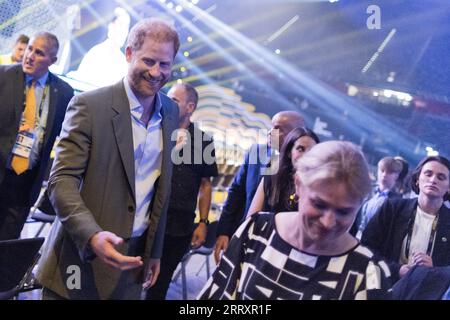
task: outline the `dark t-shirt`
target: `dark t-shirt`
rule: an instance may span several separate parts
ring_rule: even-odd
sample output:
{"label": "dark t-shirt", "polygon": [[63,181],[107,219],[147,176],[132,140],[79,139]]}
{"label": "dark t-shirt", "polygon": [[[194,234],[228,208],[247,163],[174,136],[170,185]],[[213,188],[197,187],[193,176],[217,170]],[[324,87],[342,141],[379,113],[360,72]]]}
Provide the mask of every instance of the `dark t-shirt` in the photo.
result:
{"label": "dark t-shirt", "polygon": [[[179,157],[183,161],[179,164],[174,164],[172,180],[172,187],[167,220],[166,233],[175,236],[185,236],[191,234],[193,230],[195,214],[195,210],[197,205],[197,198],[202,178],[207,177],[213,177],[218,175],[215,154],[214,143],[212,138],[197,128],[191,123],[188,129],[189,135],[187,143],[178,153]],[[183,157],[186,150],[190,150],[191,153],[190,157]]]}

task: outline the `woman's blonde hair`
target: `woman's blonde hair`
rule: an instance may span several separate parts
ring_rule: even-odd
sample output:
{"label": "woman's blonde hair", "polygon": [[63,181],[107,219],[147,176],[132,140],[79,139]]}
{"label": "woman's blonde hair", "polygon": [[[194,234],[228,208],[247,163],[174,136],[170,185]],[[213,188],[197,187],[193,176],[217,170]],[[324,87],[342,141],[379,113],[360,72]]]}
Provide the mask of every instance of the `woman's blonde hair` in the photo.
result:
{"label": "woman's blonde hair", "polygon": [[367,163],[362,153],[357,146],[350,142],[340,141],[326,141],[313,146],[310,151],[297,161],[296,166],[296,173],[302,184],[309,187],[318,182],[331,182],[329,181],[343,182],[347,187],[350,196],[361,201],[367,196],[371,190],[371,182]]}

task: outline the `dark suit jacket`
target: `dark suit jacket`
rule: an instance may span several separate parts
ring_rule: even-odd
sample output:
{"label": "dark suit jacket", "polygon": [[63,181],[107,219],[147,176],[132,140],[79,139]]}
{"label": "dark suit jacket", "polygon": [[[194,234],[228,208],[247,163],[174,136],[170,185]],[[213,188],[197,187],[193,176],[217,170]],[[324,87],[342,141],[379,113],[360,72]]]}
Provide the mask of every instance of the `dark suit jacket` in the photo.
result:
{"label": "dark suit jacket", "polygon": [[[349,232],[354,236],[358,235],[357,234],[363,219],[364,212],[363,211],[364,204],[371,199],[372,196],[366,199],[363,203],[358,211],[354,222]],[[387,198],[388,199],[401,199],[401,194],[397,193],[393,191],[389,191]]]}
{"label": "dark suit jacket", "polygon": [[395,300],[441,300],[448,289],[450,285],[450,267],[436,267],[430,268],[428,267],[418,266],[413,268],[392,287],[392,298]]}
{"label": "dark suit jacket", "polygon": [[[123,82],[121,81],[114,85],[102,88],[75,96],[69,104],[49,182],[49,196],[58,216],[54,224],[41,260],[38,278],[44,286],[62,296],[77,299],[108,299],[114,293],[120,278],[132,279],[128,288],[137,292],[141,289],[143,272],[141,268],[123,272],[108,266],[98,259],[90,260],[86,259],[88,241],[95,233],[103,230],[112,232],[125,239],[131,238],[136,208],[134,156],[131,113]],[[174,143],[171,139],[171,135],[178,125],[178,106],[171,100],[161,93],[163,107],[162,112],[163,149],[161,174],[156,183],[156,189],[150,210],[150,225],[148,229],[145,249],[143,255],[145,265],[151,256],[157,258],[161,257],[172,172],[172,162],[170,156]],[[72,264],[81,268],[81,290],[68,290],[66,282],[71,274],[67,271]],[[128,241],[117,248],[123,255],[128,253]]]}
{"label": "dark suit jacket", "polygon": [[262,145],[253,145],[247,154],[246,154],[244,162],[237,173],[228,191],[228,196],[222,211],[219,222],[217,235],[226,235],[230,237],[237,229],[244,219],[261,180],[261,172],[267,165],[269,162],[270,151],[267,155],[267,147]]}
{"label": "dark suit jacket", "polygon": [[[25,75],[20,64],[13,64],[15,65],[0,66],[0,182],[3,180],[5,169],[19,129],[21,117],[24,107]],[[50,155],[54,142],[60,131],[66,109],[69,102],[73,95],[73,88],[53,74],[49,72],[49,110],[47,124],[40,156],[38,174],[33,184],[32,192],[30,198],[30,204],[33,204],[37,199],[43,179],[44,179]]]}
{"label": "dark suit jacket", "polygon": [[[403,240],[406,236],[408,231],[408,226],[416,211],[418,203],[417,199],[407,199],[387,200],[371,220],[364,231],[361,240],[362,244],[365,245],[385,258],[389,265],[395,282],[399,277],[399,270],[401,266],[399,262]],[[433,266],[446,266],[450,265],[450,210],[443,205],[440,210],[436,236],[432,256]]]}

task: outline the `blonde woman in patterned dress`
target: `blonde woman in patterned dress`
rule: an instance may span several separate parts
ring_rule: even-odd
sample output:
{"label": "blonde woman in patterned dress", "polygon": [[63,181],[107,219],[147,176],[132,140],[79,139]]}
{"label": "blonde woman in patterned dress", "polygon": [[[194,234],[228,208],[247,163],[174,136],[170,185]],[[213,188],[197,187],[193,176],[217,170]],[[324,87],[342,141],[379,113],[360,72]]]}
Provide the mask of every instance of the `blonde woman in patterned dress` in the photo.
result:
{"label": "blonde woman in patterned dress", "polygon": [[391,285],[389,269],[385,262],[379,259],[368,249],[362,246],[349,232],[351,226],[364,198],[369,192],[371,188],[367,165],[363,155],[355,145],[349,142],[335,141],[328,141],[316,145],[296,163],[296,192],[302,195],[298,210],[293,212],[267,213],[256,214],[242,224],[234,235],[218,267],[199,295],[199,299],[291,299],[365,299],[386,298]]}

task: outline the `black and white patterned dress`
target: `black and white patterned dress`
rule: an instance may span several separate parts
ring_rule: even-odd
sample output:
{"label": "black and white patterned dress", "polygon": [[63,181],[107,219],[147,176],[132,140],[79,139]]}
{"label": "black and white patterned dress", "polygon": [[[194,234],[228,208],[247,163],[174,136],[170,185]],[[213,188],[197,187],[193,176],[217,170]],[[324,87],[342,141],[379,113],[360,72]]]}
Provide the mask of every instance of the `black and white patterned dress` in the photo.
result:
{"label": "black and white patterned dress", "polygon": [[275,215],[271,213],[260,213],[254,215],[238,228],[231,240],[228,249],[222,257],[220,264],[199,295],[198,299],[220,299],[257,300],[268,299],[272,300],[285,299],[291,300],[308,299],[380,299],[387,298],[387,292],[391,286],[389,268],[385,262],[376,258],[369,249],[359,244],[347,252],[338,256],[317,256],[300,251],[289,244],[280,237],[275,227]]}

